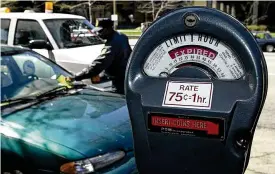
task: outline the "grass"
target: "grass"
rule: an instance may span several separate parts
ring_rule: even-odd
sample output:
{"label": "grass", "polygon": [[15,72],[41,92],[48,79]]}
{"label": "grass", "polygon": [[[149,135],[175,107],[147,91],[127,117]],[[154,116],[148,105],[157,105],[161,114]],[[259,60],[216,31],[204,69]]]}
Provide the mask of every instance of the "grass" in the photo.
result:
{"label": "grass", "polygon": [[129,37],[134,37],[132,36],[139,37],[142,33],[142,32],[140,28],[135,28],[137,29],[127,29],[117,30],[122,33],[123,33]]}
{"label": "grass", "polygon": [[[264,36],[263,33],[260,33],[256,35],[259,36],[261,38],[265,37]],[[275,33],[270,33],[272,37],[275,37]]]}

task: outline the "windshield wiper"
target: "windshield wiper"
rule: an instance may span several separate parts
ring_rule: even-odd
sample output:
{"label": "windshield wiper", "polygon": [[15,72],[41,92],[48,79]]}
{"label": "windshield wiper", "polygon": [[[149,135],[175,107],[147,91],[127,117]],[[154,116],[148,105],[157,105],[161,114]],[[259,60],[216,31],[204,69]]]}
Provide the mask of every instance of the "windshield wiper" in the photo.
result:
{"label": "windshield wiper", "polygon": [[1,107],[11,104],[20,103],[28,103],[32,101],[35,101],[37,98],[34,96],[29,96],[27,97],[18,98],[10,99],[2,100],[1,103]]}
{"label": "windshield wiper", "polygon": [[1,101],[1,107],[11,104],[20,103],[28,103],[34,101],[38,101],[42,99],[43,98],[48,97],[55,96],[59,94],[64,94],[64,91],[66,94],[69,90],[74,89],[80,89],[85,87],[87,85],[85,84],[74,84],[70,87],[64,86],[59,86],[54,88],[39,95],[34,96],[30,96],[19,98],[10,99],[4,100]]}
{"label": "windshield wiper", "polygon": [[63,94],[65,93],[63,92],[67,93],[69,90],[76,89],[81,89],[87,86],[85,85],[87,84],[73,84],[69,87],[61,85],[63,86],[60,86],[56,87],[37,96],[37,98],[41,98],[54,95]]}

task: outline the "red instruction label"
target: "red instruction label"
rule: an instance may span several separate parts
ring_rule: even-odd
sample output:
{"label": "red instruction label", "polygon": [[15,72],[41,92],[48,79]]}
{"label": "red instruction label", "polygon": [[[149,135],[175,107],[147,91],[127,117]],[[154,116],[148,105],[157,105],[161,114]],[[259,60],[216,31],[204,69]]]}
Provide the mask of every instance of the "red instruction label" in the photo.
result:
{"label": "red instruction label", "polygon": [[148,117],[148,130],[152,132],[156,132],[172,134],[184,135],[200,137],[204,137],[220,139],[224,139],[224,129],[225,125],[224,119],[220,118],[207,117],[189,116],[181,116],[162,114],[149,114]]}
{"label": "red instruction label", "polygon": [[154,126],[167,127],[183,129],[198,130],[205,131],[210,135],[218,135],[219,133],[219,125],[209,121],[199,120],[184,119],[178,118],[173,118],[165,117],[153,116],[151,117],[152,121],[152,125]]}

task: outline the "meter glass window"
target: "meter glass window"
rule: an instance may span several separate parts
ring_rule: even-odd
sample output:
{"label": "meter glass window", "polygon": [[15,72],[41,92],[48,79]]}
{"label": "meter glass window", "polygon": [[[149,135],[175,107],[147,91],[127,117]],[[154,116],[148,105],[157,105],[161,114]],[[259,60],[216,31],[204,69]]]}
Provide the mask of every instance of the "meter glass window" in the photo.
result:
{"label": "meter glass window", "polygon": [[171,74],[180,68],[187,66],[199,66],[207,71],[211,71],[210,74],[212,74],[219,79],[230,80],[235,80],[241,78],[244,74],[244,70],[242,65],[234,51],[223,42],[216,38],[212,37],[208,35],[200,34],[182,34],[166,40],[157,46],[150,54],[146,60],[143,68],[145,73],[149,76],[156,77],[167,77],[162,74]]}

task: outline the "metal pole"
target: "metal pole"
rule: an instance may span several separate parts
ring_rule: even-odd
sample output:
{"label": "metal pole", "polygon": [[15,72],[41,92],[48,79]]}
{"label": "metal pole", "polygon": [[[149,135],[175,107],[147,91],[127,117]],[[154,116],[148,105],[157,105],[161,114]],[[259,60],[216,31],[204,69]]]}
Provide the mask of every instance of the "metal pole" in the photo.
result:
{"label": "metal pole", "polygon": [[[113,14],[116,15],[116,0],[113,0]],[[118,22],[119,21],[114,21],[114,29],[116,30]]]}
{"label": "metal pole", "polygon": [[89,2],[89,16],[90,22],[92,25],[92,7],[91,0],[89,0],[88,4]]}

